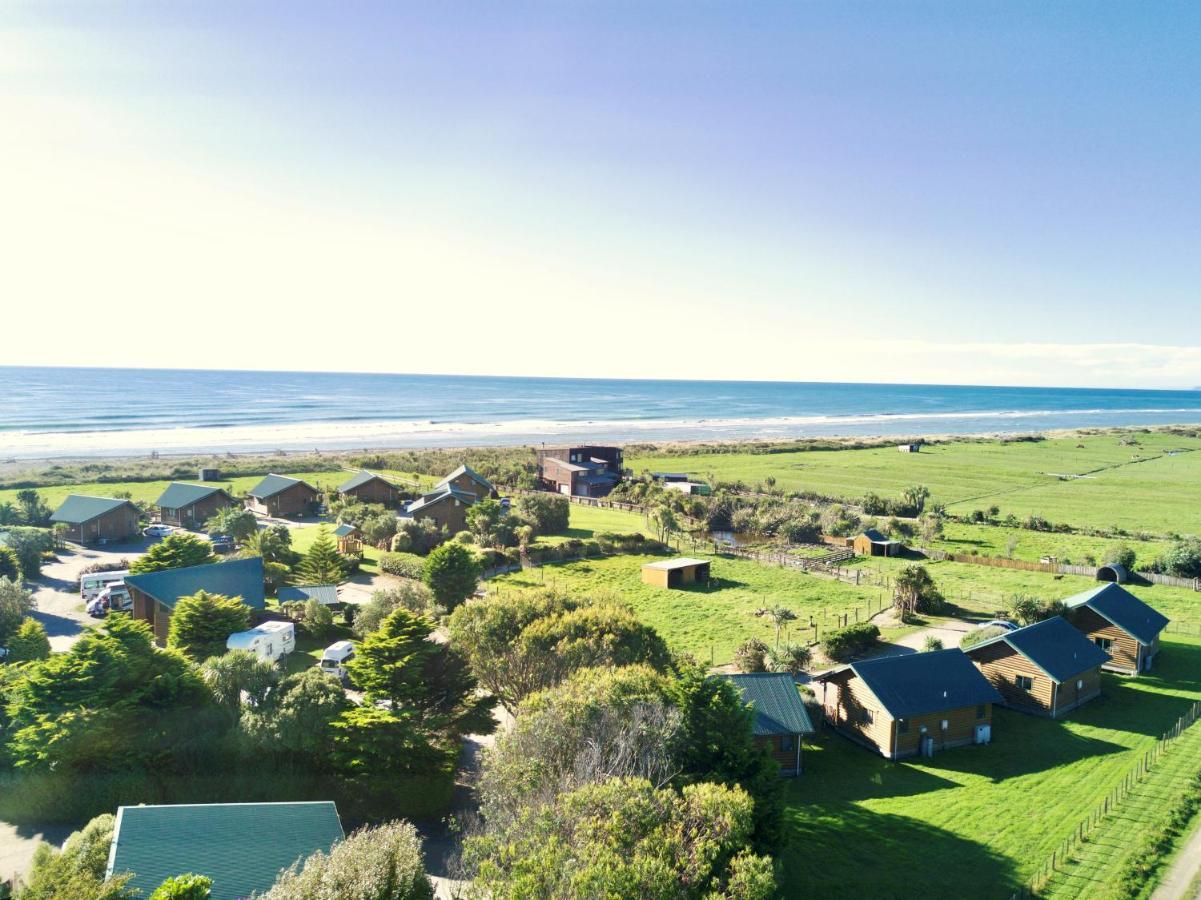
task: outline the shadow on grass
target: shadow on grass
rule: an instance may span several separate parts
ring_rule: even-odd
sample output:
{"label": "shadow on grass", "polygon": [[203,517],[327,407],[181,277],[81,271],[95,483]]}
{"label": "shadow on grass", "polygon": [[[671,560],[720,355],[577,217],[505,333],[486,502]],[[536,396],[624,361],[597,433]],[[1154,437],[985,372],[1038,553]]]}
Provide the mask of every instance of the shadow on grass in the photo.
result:
{"label": "shadow on grass", "polygon": [[807,740],[804,749],[804,775],[799,779],[789,783],[788,796],[790,802],[808,803],[811,798],[845,802],[911,796],[957,787],[956,783],[915,767],[885,759],[878,752],[835,731],[827,723],[821,736],[811,742]]}
{"label": "shadow on grass", "polygon": [[32,610],[29,615],[42,624],[48,637],[60,637],[77,635],[84,631],[84,625],[76,619],[36,610]]}

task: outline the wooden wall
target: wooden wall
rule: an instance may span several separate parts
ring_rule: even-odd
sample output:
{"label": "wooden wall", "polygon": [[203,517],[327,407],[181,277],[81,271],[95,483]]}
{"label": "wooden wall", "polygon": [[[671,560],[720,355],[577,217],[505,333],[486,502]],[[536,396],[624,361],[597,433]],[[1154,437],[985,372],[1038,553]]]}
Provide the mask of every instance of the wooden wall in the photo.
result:
{"label": "wooden wall", "polygon": [[1113,642],[1109,650],[1112,660],[1105,668],[1129,674],[1138,674],[1141,659],[1140,646],[1135,638],[1116,626],[1088,607],[1078,607],[1067,614],[1068,620],[1092,640],[1097,637],[1108,638]]}
{"label": "wooden wall", "polygon": [[[1033,712],[1051,713],[1055,697],[1055,682],[1029,660],[1002,640],[984,647],[973,647],[964,651],[1004,698],[1007,706]],[[1018,686],[1016,680],[1018,676],[1029,676],[1033,681],[1029,691]]]}
{"label": "wooden wall", "polygon": [[191,525],[201,525],[217,512],[231,505],[231,501],[222,493],[215,493],[193,504],[178,509],[159,507],[160,518],[162,522],[166,524],[186,526]]}
{"label": "wooden wall", "polygon": [[344,495],[352,496],[366,503],[375,503],[391,507],[399,501],[399,493],[397,489],[381,479],[375,478],[345,492]]}
{"label": "wooden wall", "polygon": [[[859,678],[849,670],[832,676],[825,682],[822,701],[825,718],[840,731],[857,741],[867,744],[886,756],[891,756],[893,748],[893,720]],[[870,713],[870,722],[865,714]]]}

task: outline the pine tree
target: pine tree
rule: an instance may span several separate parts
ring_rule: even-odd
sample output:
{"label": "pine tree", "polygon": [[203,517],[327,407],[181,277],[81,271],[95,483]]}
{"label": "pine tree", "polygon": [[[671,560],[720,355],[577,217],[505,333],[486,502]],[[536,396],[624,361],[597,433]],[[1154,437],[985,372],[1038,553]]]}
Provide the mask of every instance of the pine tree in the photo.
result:
{"label": "pine tree", "polygon": [[337,584],[345,578],[345,564],[338,551],[334,540],[327,527],[322,525],[315,540],[295,570],[295,582],[312,585]]}

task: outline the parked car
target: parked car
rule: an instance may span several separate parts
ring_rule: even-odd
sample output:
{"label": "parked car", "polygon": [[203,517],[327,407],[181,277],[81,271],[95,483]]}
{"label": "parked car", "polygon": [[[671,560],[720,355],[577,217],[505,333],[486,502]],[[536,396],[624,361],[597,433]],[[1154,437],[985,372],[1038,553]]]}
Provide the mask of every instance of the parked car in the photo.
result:
{"label": "parked car", "polygon": [[210,535],[209,539],[211,543],[213,552],[222,554],[234,552],[235,547],[235,543],[232,538],[227,535]]}
{"label": "parked car", "polygon": [[1006,620],[994,619],[979,624],[975,627],[982,629],[996,627],[1011,631],[1017,630],[1018,626],[1014,623]]}
{"label": "parked car", "polygon": [[345,666],[354,656],[354,643],[348,640],[343,640],[334,643],[325,649],[318,664],[322,671],[335,676],[341,680],[345,680],[348,674]]}
{"label": "parked car", "polygon": [[143,536],[151,538],[161,538],[169,535],[174,532],[174,528],[170,526],[161,524],[155,524],[149,526],[143,530]]}

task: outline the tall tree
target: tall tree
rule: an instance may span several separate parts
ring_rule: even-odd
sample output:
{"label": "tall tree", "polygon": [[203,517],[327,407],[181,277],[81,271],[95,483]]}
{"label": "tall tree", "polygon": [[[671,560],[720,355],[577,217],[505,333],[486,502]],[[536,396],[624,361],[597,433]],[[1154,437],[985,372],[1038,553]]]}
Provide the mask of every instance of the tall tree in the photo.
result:
{"label": "tall tree", "polygon": [[0,646],[4,646],[12,635],[16,633],[29,613],[36,608],[36,602],[32,592],[24,587],[20,582],[0,575]]}
{"label": "tall tree", "polygon": [[24,524],[35,527],[43,527],[47,525],[52,511],[42,499],[36,490],[30,489],[24,489],[17,492],[16,497],[21,513],[21,517]]}
{"label": "tall tree", "polygon": [[14,582],[21,580],[21,572],[19,560],[17,555],[12,549],[5,545],[0,545],[0,578],[6,578]]}
{"label": "tall tree", "polygon": [[279,758],[289,758],[301,761],[309,768],[324,769],[333,740],[333,724],[351,705],[341,685],[335,678],[315,667],[310,667],[301,672],[287,676],[259,702],[242,709],[241,730],[259,752]]}
{"label": "tall tree", "polygon": [[[8,655],[6,659],[8,663],[27,662],[45,659],[50,656],[51,646],[45,629],[41,623],[34,619],[26,617],[8,640]],[[5,642],[0,639],[0,645]]]}
{"label": "tall tree", "polygon": [[244,542],[258,531],[258,520],[252,511],[239,506],[227,506],[214,514],[205,525],[211,534],[224,534],[239,542]]}
{"label": "tall tree", "polygon": [[272,662],[245,650],[233,650],[222,656],[209,657],[200,667],[201,676],[212,692],[215,700],[224,707],[236,718],[245,706],[256,707],[261,706],[280,680],[280,671]]}
{"label": "tall tree", "polygon": [[210,543],[194,535],[182,532],[176,532],[167,536],[151,547],[145,555],[134,561],[130,568],[131,574],[140,574],[178,568],[195,566],[217,562],[217,557],[213,554]]}
{"label": "tall tree", "polygon": [[346,575],[345,561],[339,553],[335,541],[325,524],[318,527],[318,533],[313,543],[296,567],[294,579],[297,583],[317,585],[324,584],[337,584],[344,580]]}
{"label": "tall tree", "polygon": [[453,610],[474,592],[481,573],[479,563],[469,549],[458,543],[446,543],[432,550],[426,560],[423,571],[423,580],[434,596],[435,600],[448,610]]}
{"label": "tall tree", "polygon": [[201,591],[178,600],[171,616],[168,634],[168,646],[179,650],[194,661],[199,661],[225,653],[227,639],[231,634],[249,629],[250,610],[241,599]]}

